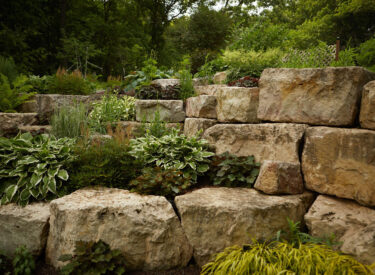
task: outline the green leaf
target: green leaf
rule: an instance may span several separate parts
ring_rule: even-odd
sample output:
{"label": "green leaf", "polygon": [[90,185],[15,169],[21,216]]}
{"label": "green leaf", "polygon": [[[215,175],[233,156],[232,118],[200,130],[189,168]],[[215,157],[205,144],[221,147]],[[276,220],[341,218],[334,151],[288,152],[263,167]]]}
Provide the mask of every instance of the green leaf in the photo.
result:
{"label": "green leaf", "polygon": [[31,195],[29,190],[28,189],[24,189],[21,193],[20,195],[20,199],[24,201],[27,201],[30,197]]}
{"label": "green leaf", "polygon": [[5,195],[8,201],[12,201],[12,200],[18,189],[17,185],[10,185],[5,191]]}
{"label": "green leaf", "polygon": [[52,178],[53,176],[54,178],[59,171],[59,168],[51,168],[49,169],[48,170],[48,176]]}
{"label": "green leaf", "polygon": [[36,186],[40,183],[41,179],[42,181],[43,176],[36,173],[34,173],[31,178],[30,182],[34,188]]}
{"label": "green leaf", "polygon": [[52,179],[51,177],[49,181],[48,182],[48,190],[54,194],[56,194],[56,181],[54,177]]}
{"label": "green leaf", "polygon": [[68,180],[69,176],[67,171],[63,169],[60,169],[57,175],[59,178],[65,181]]}
{"label": "green leaf", "polygon": [[27,165],[35,163],[38,163],[39,161],[39,160],[32,156],[28,156],[30,157],[27,157],[18,161],[17,164],[17,166],[22,165]]}

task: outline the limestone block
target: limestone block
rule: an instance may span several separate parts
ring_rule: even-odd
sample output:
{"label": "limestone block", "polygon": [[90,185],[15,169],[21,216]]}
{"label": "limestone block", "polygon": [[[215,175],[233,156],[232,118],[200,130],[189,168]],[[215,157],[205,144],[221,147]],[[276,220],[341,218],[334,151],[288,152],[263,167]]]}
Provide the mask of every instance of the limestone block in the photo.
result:
{"label": "limestone block", "polygon": [[217,121],[213,119],[197,118],[186,118],[184,125],[184,135],[189,137],[194,136],[200,131],[202,131],[203,132],[199,135],[203,137],[204,132],[209,128],[213,126],[217,123]]}
{"label": "limestone block", "polygon": [[216,114],[216,109],[217,101],[215,96],[206,95],[202,95],[200,96],[192,97],[187,99],[186,102],[186,116],[188,117],[216,119],[217,115]]}
{"label": "limestone block", "polygon": [[155,114],[157,112],[159,112],[161,121],[170,122],[183,122],[185,118],[185,113],[183,109],[183,100],[137,100],[135,104],[136,106],[136,121],[145,121],[150,122],[154,120]]}
{"label": "limestone block", "polygon": [[375,130],[375,81],[371,81],[365,85],[362,94],[362,98],[360,116],[360,123],[362,128],[372,129]]}

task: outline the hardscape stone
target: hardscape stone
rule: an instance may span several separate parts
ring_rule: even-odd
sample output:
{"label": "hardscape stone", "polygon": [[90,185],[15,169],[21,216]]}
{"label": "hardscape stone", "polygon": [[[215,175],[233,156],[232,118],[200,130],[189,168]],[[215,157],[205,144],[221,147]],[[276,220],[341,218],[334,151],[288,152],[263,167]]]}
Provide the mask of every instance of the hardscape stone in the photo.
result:
{"label": "hardscape stone", "polygon": [[365,264],[372,264],[375,260],[375,210],[360,205],[353,201],[331,197],[324,195],[319,195],[305,216],[305,221],[311,235],[319,238],[330,237],[333,233],[336,237],[335,241],[339,243],[338,248],[344,253],[352,255]]}
{"label": "hardscape stone", "polygon": [[360,123],[362,128],[372,129],[375,130],[375,81],[371,81],[364,86],[362,94],[362,98],[360,116]]}
{"label": "hardscape stone", "polygon": [[213,82],[216,84],[221,84],[225,83],[228,75],[229,74],[225,71],[221,72],[217,72],[213,77]]}
{"label": "hardscape stone", "polygon": [[[143,134],[144,128],[150,125],[150,123],[145,123],[144,126],[141,122],[133,121],[122,121],[117,123],[117,124],[124,132],[124,134],[128,137],[133,138],[138,137]],[[174,128],[178,129],[182,132],[184,125],[183,123],[165,123],[166,128]]]}
{"label": "hardscape stone", "polygon": [[287,229],[288,225],[287,218],[297,221],[303,222],[303,217],[314,198],[313,194],[307,192],[301,195],[279,196],[271,196],[263,194],[253,189],[243,188],[228,188],[221,187],[217,188],[203,188],[175,198],[175,202],[180,215],[183,229],[186,234],[188,239],[194,250],[194,257],[197,263],[201,266],[207,263],[214,254],[222,251],[227,247],[235,245],[242,245],[251,242],[253,238],[260,240],[268,240],[274,237],[278,230]]}
{"label": "hardscape stone", "polygon": [[262,74],[260,80],[260,92],[259,101],[258,118],[262,120],[277,122],[284,122],[305,123],[315,125],[349,126],[354,124],[358,111],[358,106],[361,96],[362,89],[365,84],[375,78],[375,74],[361,67],[331,67],[329,68],[287,69],[288,68],[269,69],[265,69]]}
{"label": "hardscape stone", "polygon": [[217,115],[216,114],[216,109],[217,101],[215,96],[205,95],[199,95],[201,96],[191,97],[186,100],[186,116],[188,117],[203,118],[216,119]]}
{"label": "hardscape stone", "polygon": [[302,167],[306,188],[322,194],[334,195],[343,198],[352,199],[364,205],[375,206],[375,131],[360,129],[345,129],[325,127],[313,127],[306,130],[305,143],[302,158]]}
{"label": "hardscape stone", "polygon": [[212,119],[198,118],[186,118],[184,124],[184,135],[189,137],[197,135],[197,134],[200,130],[201,132],[200,136],[203,136],[204,132],[209,128],[213,126],[217,123],[217,120]]}
{"label": "hardscape stone", "polygon": [[227,85],[222,85],[216,84],[214,85],[203,85],[195,86],[195,91],[197,95],[211,95],[215,96],[218,90],[222,88],[223,87],[227,87]]}
{"label": "hardscape stone", "polygon": [[192,248],[188,242],[178,218],[171,204],[162,196],[144,196],[124,190],[105,188],[92,188],[79,190],[67,196],[58,199],[51,202],[50,228],[46,252],[46,261],[57,268],[63,264],[57,259],[63,254],[73,254],[76,241],[104,241],[113,249],[118,249],[123,253],[129,270],[164,270],[186,266],[192,256]]}
{"label": "hardscape stone", "polygon": [[45,203],[33,203],[23,207],[12,203],[10,204],[0,206],[0,251],[6,255],[12,257],[19,246],[24,246],[34,255],[40,255],[44,250],[46,244],[49,227],[49,218],[50,214],[49,209],[49,204]]}
{"label": "hardscape stone", "polygon": [[259,88],[229,87],[222,87],[216,92],[217,104],[217,109],[216,107],[218,122],[232,122],[253,123],[257,123],[260,121],[257,117],[257,114],[259,102]]}
{"label": "hardscape stone", "polygon": [[20,126],[30,125],[34,125],[38,123],[38,120],[37,113],[0,113],[0,136],[2,135],[6,136],[13,135],[17,134]]}
{"label": "hardscape stone", "polygon": [[291,163],[276,161],[267,161],[269,160],[263,162],[261,166],[260,172],[255,184],[254,188],[267,194],[300,194],[304,192],[304,187],[301,172],[301,168],[299,163]]}
{"label": "hardscape stone", "polygon": [[150,82],[153,84],[157,84],[159,85],[164,89],[168,86],[172,86],[181,84],[179,79],[157,79]]}
{"label": "hardscape stone", "polygon": [[220,154],[227,152],[240,156],[247,156],[254,155],[256,161],[261,163],[265,160],[270,160],[295,163],[299,163],[299,147],[305,131],[308,126],[301,124],[294,124],[280,123],[278,124],[218,124],[206,130],[203,137],[209,141],[216,149],[216,154]]}
{"label": "hardscape stone", "polygon": [[183,100],[137,100],[135,104],[136,108],[136,121],[144,121],[151,122],[154,120],[156,111],[160,113],[160,120],[168,122],[183,122],[185,119],[185,113],[183,109]]}

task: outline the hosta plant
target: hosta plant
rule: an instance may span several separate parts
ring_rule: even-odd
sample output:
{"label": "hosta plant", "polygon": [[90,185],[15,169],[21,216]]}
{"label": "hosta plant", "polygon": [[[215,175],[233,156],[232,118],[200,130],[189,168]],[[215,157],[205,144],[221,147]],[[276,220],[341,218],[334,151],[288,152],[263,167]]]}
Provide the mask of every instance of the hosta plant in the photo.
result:
{"label": "hosta plant", "polygon": [[63,183],[68,180],[68,174],[64,167],[75,158],[71,153],[71,148],[75,141],[68,138],[56,139],[55,137],[44,134],[34,137],[29,133],[24,134],[19,135],[12,139],[0,138],[0,182],[1,204],[5,204],[11,202],[15,202],[21,205],[25,205],[32,201],[41,201],[56,197],[63,194]]}
{"label": "hosta plant", "polygon": [[132,97],[128,96],[119,97],[115,95],[107,95],[99,102],[93,103],[93,109],[89,115],[89,125],[93,130],[101,133],[105,133],[108,125],[113,125],[119,121],[127,121],[135,119],[135,103],[136,99]]}
{"label": "hosta plant", "polygon": [[120,275],[125,273],[125,259],[120,250],[111,250],[109,245],[100,240],[97,242],[85,242],[81,241],[77,242],[75,247],[74,256],[68,254],[60,256],[59,260],[63,262],[70,262],[61,269],[61,274],[66,275],[72,274],[79,275],[90,274]]}
{"label": "hosta plant", "polygon": [[341,254],[333,250],[328,246],[310,243],[304,244],[300,244],[296,247],[292,244],[285,242],[262,243],[254,242],[253,244],[245,245],[241,247],[237,246],[227,248],[222,252],[216,255],[215,259],[203,267],[201,275],[213,274],[218,275],[260,274],[264,275],[287,274],[350,274],[375,274],[370,270],[374,267],[367,266],[360,263],[350,256]]}
{"label": "hosta plant", "polygon": [[242,157],[238,157],[227,152],[220,155],[214,156],[212,160],[209,172],[209,176],[214,185],[218,186],[235,187],[252,187],[259,173],[260,164],[254,161],[254,156]]}
{"label": "hosta plant", "polygon": [[188,137],[179,134],[179,130],[173,128],[170,133],[159,138],[151,135],[131,140],[131,145],[132,149],[129,154],[140,160],[147,166],[158,166],[167,169],[175,169],[183,172],[184,178],[191,178],[194,182],[197,180],[197,176],[206,172],[209,168],[210,157],[214,155],[213,153],[208,151],[208,143],[206,140],[195,137]]}
{"label": "hosta plant", "polygon": [[143,174],[130,182],[131,191],[136,192],[143,194],[158,195],[164,196],[169,198],[177,195],[188,189],[192,184],[190,178],[183,177],[183,172],[172,169],[165,170],[159,167],[148,167],[143,169]]}

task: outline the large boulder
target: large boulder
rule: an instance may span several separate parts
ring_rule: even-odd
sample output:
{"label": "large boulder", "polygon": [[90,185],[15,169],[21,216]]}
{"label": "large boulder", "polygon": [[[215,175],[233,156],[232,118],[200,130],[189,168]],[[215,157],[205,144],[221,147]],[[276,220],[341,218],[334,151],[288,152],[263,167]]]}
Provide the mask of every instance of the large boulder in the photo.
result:
{"label": "large boulder", "polygon": [[29,125],[34,125],[38,123],[38,120],[37,113],[0,113],[0,136],[9,136],[17,134],[19,130],[19,127]]}
{"label": "large boulder", "polygon": [[156,111],[159,112],[160,118],[162,121],[171,122],[183,122],[185,119],[185,113],[183,107],[183,100],[137,100],[135,104],[136,108],[136,121],[144,121],[151,122],[154,120]]}
{"label": "large boulder", "polygon": [[257,117],[257,114],[259,102],[259,88],[228,87],[222,87],[216,92],[217,104],[217,117],[219,122],[233,122],[252,123],[256,123],[260,121]]}
{"label": "large boulder", "polygon": [[301,168],[299,163],[291,163],[276,161],[271,161],[267,160],[262,163],[259,175],[254,186],[254,188],[263,192],[267,194],[301,194],[304,190],[304,186],[301,173]]}
{"label": "large boulder", "polygon": [[306,188],[324,194],[328,194],[343,198],[353,199],[364,205],[375,206],[375,131],[359,129],[346,129],[323,127],[313,127],[306,130],[306,140],[303,151],[302,162],[302,167]]}
{"label": "large boulder", "polygon": [[217,101],[215,96],[205,95],[199,95],[201,96],[191,97],[186,100],[186,116],[189,117],[201,118],[216,119],[217,115],[216,114],[216,109]]}
{"label": "large boulder", "polygon": [[204,132],[209,128],[217,124],[217,121],[213,119],[197,118],[186,118],[184,124],[184,135],[189,137],[197,135],[201,131],[200,136],[203,136]]}
{"label": "large boulder", "polygon": [[183,231],[179,220],[171,205],[164,197],[156,196],[143,196],[124,190],[105,188],[98,188],[94,189],[83,189],[51,202],[50,230],[47,244],[46,255],[47,262],[58,268],[63,264],[58,259],[63,254],[73,254],[76,241],[95,241],[102,240],[110,245],[111,249],[119,249],[123,254],[130,270],[163,270],[186,266],[192,256],[192,250]]}
{"label": "large boulder", "polygon": [[324,238],[329,237],[334,234],[336,238],[335,241],[339,244],[338,247],[342,252],[353,255],[360,261],[366,264],[371,264],[375,262],[375,210],[360,205],[352,201],[320,195],[313,204],[305,216],[305,220],[310,234],[316,237]]}
{"label": "large boulder", "polygon": [[227,85],[216,84],[214,85],[202,85],[196,86],[194,87],[196,95],[216,95],[217,91],[222,88],[225,87],[227,87]]}
{"label": "large boulder", "polygon": [[213,82],[216,84],[224,84],[226,82],[228,75],[229,74],[225,71],[221,72],[217,72],[213,77]]}
{"label": "large boulder", "polygon": [[178,79],[156,79],[151,82],[152,84],[156,84],[160,85],[164,90],[165,88],[166,90],[167,86],[171,86],[178,85],[180,84],[180,80]]}
{"label": "large boulder", "polygon": [[362,94],[362,98],[360,116],[360,123],[362,128],[366,128],[375,130],[375,81],[371,81],[365,85]]}
{"label": "large boulder", "polygon": [[265,69],[262,74],[260,80],[260,94],[258,114],[258,119],[276,122],[285,122],[304,123],[318,125],[349,126],[354,124],[358,113],[358,106],[361,96],[361,92],[364,85],[371,80],[375,79],[375,74],[370,72],[363,68],[359,67],[339,67],[333,68],[288,69],[284,68],[274,69]]}
{"label": "large boulder", "polygon": [[49,211],[49,204],[45,203],[34,203],[23,207],[13,204],[4,205],[0,206],[0,251],[10,257],[14,255],[16,249],[21,246],[25,246],[32,254],[38,256],[42,254],[45,248],[48,233],[50,212]]}
{"label": "large boulder", "polygon": [[314,197],[313,193],[305,193],[301,195],[281,196],[271,196],[265,195],[253,189],[243,188],[226,188],[203,188],[175,198],[175,202],[180,215],[183,229],[186,234],[188,239],[194,250],[194,257],[197,263],[201,266],[208,262],[215,253],[221,252],[224,248],[235,245],[242,245],[251,242],[252,238],[260,240],[268,240],[276,236],[277,231],[288,228],[287,218],[297,221],[303,222],[303,218]]}
{"label": "large boulder", "polygon": [[265,160],[270,160],[286,162],[299,163],[299,147],[307,125],[299,124],[289,124],[282,123],[278,124],[218,124],[206,130],[203,138],[207,139],[216,149],[216,153],[220,154],[227,151],[238,156],[247,156],[254,155],[257,162],[262,162]]}

